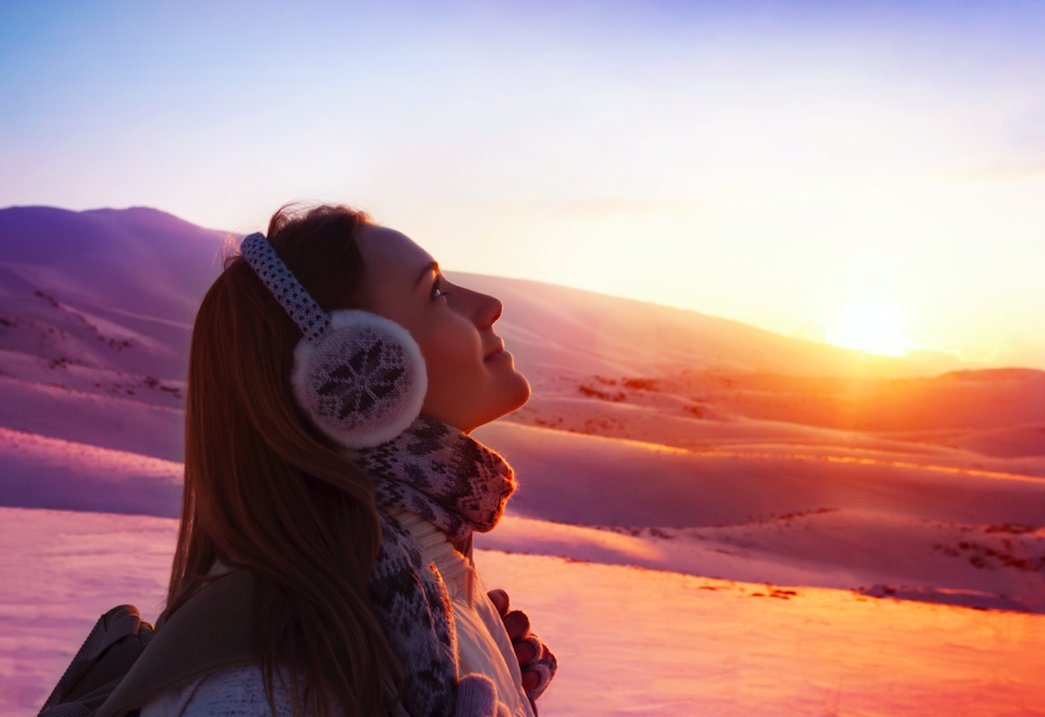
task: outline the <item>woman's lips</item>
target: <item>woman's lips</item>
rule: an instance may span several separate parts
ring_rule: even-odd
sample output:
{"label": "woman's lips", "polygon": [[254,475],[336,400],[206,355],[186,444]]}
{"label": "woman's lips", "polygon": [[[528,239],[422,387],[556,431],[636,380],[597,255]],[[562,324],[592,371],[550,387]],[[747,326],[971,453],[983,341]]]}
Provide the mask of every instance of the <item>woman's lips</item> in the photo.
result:
{"label": "woman's lips", "polygon": [[502,340],[500,347],[485,356],[484,361],[488,361],[493,359],[505,353],[504,344]]}

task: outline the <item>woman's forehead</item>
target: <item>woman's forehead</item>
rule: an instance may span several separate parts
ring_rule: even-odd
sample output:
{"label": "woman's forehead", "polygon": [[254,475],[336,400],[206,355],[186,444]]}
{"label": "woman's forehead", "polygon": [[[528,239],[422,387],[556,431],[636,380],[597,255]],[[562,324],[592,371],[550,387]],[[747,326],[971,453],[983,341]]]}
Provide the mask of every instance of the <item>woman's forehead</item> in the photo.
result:
{"label": "woman's forehead", "polygon": [[434,259],[428,253],[407,236],[396,230],[376,225],[363,225],[357,235],[357,243],[367,265],[375,272],[387,277],[413,282],[420,271]]}

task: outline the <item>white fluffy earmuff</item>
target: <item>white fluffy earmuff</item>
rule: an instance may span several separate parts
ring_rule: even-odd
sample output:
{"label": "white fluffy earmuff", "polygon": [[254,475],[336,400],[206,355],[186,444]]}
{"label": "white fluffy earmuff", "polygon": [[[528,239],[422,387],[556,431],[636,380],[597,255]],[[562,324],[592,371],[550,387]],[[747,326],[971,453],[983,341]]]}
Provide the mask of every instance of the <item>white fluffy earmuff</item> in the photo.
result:
{"label": "white fluffy earmuff", "polygon": [[427,371],[419,345],[406,329],[392,320],[369,311],[348,309],[325,313],[293,275],[261,232],[245,237],[241,245],[242,255],[302,331],[304,336],[295,348],[291,382],[295,398],[317,428],[343,446],[354,449],[372,447],[393,439],[409,426],[419,415],[427,389]]}

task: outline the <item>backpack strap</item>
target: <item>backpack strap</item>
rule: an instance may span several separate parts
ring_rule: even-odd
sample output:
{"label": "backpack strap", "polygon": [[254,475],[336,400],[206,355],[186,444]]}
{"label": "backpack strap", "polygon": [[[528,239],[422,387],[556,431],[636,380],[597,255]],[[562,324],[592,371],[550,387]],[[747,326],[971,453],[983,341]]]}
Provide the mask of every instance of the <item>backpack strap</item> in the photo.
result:
{"label": "backpack strap", "polygon": [[257,662],[251,650],[253,639],[251,615],[253,596],[253,577],[248,571],[238,570],[229,573],[202,589],[173,614],[155,634],[148,645],[117,687],[95,713],[96,717],[120,717],[143,706],[151,697],[164,690],[222,667]]}
{"label": "backpack strap", "polygon": [[147,646],[154,632],[151,625],[141,620],[139,611],[132,605],[120,605],[111,609],[100,617],[40,711],[38,717],[88,717],[109,695]]}

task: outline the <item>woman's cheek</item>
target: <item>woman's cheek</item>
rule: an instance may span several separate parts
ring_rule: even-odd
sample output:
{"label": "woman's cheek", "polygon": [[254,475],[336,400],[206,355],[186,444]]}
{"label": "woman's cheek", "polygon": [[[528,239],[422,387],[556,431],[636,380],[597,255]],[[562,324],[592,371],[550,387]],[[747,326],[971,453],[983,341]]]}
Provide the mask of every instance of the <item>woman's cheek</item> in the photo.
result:
{"label": "woman's cheek", "polygon": [[469,346],[469,338],[447,332],[428,343],[427,350],[423,350],[426,361],[429,365],[428,373],[431,380],[440,384],[457,386],[463,378],[476,372],[476,364],[481,364],[480,349],[476,346]]}

